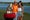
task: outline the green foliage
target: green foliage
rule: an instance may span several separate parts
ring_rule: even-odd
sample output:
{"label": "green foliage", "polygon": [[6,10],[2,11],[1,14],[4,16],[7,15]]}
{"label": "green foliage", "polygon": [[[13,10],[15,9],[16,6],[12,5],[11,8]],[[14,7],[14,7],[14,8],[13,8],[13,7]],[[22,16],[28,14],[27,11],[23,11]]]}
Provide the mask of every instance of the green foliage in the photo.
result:
{"label": "green foliage", "polygon": [[7,11],[5,10],[0,10],[0,13],[5,13]]}

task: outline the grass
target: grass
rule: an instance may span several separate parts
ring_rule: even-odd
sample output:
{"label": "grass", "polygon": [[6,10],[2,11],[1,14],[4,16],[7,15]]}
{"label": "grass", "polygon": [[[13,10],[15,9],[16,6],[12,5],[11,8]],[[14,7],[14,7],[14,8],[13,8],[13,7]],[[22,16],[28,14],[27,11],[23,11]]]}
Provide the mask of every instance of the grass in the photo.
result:
{"label": "grass", "polygon": [[[29,14],[25,12],[24,15],[24,16],[23,20],[30,20],[30,14]],[[3,14],[7,11],[3,10],[0,10],[0,20],[4,20]]]}
{"label": "grass", "polygon": [[24,13],[24,20],[30,20],[30,14]]}

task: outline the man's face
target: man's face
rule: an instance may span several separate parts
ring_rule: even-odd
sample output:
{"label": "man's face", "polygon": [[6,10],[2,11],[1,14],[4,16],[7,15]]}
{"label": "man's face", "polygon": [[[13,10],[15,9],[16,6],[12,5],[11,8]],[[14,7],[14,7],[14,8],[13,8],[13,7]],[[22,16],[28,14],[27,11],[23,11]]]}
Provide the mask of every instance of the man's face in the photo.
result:
{"label": "man's face", "polygon": [[14,4],[17,4],[17,2],[14,2]]}
{"label": "man's face", "polygon": [[15,4],[17,4],[16,2]]}

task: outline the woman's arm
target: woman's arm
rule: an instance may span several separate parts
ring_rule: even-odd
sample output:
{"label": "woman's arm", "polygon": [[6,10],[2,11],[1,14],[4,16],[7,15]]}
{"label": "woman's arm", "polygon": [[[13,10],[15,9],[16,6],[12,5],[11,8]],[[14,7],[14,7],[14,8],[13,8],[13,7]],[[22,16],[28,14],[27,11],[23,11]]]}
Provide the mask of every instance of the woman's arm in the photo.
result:
{"label": "woman's arm", "polygon": [[22,12],[24,15],[24,7],[22,5]]}
{"label": "woman's arm", "polygon": [[24,8],[22,3],[21,2],[22,9],[22,13],[24,13]]}
{"label": "woman's arm", "polygon": [[24,16],[24,7],[22,5],[22,16]]}

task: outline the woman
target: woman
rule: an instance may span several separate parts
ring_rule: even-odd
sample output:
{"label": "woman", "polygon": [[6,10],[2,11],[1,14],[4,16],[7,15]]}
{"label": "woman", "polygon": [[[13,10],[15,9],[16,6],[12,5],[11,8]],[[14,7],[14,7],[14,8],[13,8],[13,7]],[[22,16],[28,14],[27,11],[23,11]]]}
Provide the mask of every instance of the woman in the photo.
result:
{"label": "woman", "polygon": [[24,11],[22,7],[23,7],[22,2],[21,4],[21,0],[19,3],[18,10],[18,20],[22,20],[23,11]]}

